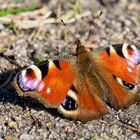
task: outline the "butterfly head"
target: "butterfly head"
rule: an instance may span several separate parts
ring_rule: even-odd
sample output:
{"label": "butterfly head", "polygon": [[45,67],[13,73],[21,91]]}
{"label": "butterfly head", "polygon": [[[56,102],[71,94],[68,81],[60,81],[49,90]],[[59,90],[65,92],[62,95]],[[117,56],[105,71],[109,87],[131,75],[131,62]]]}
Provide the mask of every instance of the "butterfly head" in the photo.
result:
{"label": "butterfly head", "polygon": [[76,46],[77,44],[76,51],[76,56],[79,54],[83,54],[81,53],[85,52],[85,46],[83,45],[82,44],[80,40],[80,39],[77,38],[75,42]]}

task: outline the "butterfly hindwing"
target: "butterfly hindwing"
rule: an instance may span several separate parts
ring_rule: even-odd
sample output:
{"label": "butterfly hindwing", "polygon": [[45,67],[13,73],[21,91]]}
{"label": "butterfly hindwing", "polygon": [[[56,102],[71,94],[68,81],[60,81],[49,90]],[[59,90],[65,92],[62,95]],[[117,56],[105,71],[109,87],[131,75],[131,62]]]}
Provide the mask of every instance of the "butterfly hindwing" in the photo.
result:
{"label": "butterfly hindwing", "polygon": [[66,118],[70,118],[84,122],[86,122],[90,120],[99,118],[105,114],[109,113],[108,112],[107,106],[105,102],[101,99],[97,92],[100,92],[97,86],[96,88],[94,83],[94,86],[90,83],[89,82],[91,79],[85,75],[86,76],[82,75],[84,74],[78,73],[78,77],[75,80],[73,84],[74,84],[68,92],[68,93],[62,104],[58,107],[58,111],[63,114]]}

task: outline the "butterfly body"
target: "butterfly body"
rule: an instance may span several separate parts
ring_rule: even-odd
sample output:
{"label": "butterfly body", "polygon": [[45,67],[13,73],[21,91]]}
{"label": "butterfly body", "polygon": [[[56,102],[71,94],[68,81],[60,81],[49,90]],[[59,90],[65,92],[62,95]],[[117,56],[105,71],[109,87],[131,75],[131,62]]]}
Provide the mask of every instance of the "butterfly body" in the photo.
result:
{"label": "butterfly body", "polygon": [[59,112],[67,118],[71,118],[76,120],[80,120],[84,122],[97,118],[99,118],[108,112],[107,104],[105,103],[110,103],[113,107],[117,109],[131,105],[133,103],[135,103],[138,98],[138,94],[140,90],[138,86],[139,81],[140,69],[140,49],[134,45],[132,46],[124,44],[111,46],[106,48],[98,53],[93,54],[93,53],[88,51],[85,46],[81,45],[80,39],[77,42],[76,55],[69,59],[56,60],[52,61],[48,61],[44,62],[37,66],[33,65],[26,69],[18,73],[14,80],[14,85],[20,96],[30,96],[35,98],[42,102],[46,107],[52,107],[57,108]]}

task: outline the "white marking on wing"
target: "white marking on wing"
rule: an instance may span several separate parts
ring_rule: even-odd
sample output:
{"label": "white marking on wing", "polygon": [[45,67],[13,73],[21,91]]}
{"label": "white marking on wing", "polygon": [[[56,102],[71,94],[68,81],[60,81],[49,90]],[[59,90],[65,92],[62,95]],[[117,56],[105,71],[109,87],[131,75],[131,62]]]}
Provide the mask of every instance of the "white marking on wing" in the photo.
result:
{"label": "white marking on wing", "polygon": [[41,92],[45,86],[45,83],[42,81],[38,86],[37,88],[38,92]]}
{"label": "white marking on wing", "polygon": [[47,88],[46,91],[47,94],[50,94],[51,92],[51,88]]}

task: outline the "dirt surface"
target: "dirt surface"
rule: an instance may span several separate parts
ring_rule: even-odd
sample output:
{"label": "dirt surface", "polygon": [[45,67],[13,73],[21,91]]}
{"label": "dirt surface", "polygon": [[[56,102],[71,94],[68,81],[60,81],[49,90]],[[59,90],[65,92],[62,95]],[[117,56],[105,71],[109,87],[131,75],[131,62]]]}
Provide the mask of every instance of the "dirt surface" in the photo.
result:
{"label": "dirt surface", "polygon": [[[61,116],[57,114],[55,110],[46,109],[44,106],[37,101],[31,98],[19,97],[12,86],[12,79],[16,72],[22,68],[34,63],[34,62],[56,57],[69,55],[75,52],[74,48],[70,47],[74,41],[73,37],[69,34],[67,30],[60,21],[61,17],[66,22],[72,32],[84,42],[87,40],[89,31],[92,30],[93,34],[88,41],[98,45],[104,45],[107,43],[121,43],[126,42],[140,44],[140,2],[133,0],[101,0],[97,1],[91,0],[79,0],[79,4],[77,4],[73,1],[66,2],[65,0],[42,1],[35,1],[41,5],[35,14],[34,11],[22,14],[10,15],[6,15],[0,18],[0,139],[11,140],[17,139],[24,140],[43,140],[47,139],[54,140],[54,139],[61,140],[140,140],[140,102],[137,103],[131,106],[127,109],[116,111],[110,108],[110,114],[104,116],[100,119],[91,121],[87,123],[65,119]],[[4,4],[10,6],[9,1],[0,0],[1,8]],[[27,1],[21,1],[17,1],[19,5],[22,3],[26,5]],[[98,19],[94,18],[99,14],[102,10],[102,14]],[[9,27],[10,23],[14,23],[14,26]],[[28,20],[28,25],[24,22]]]}

